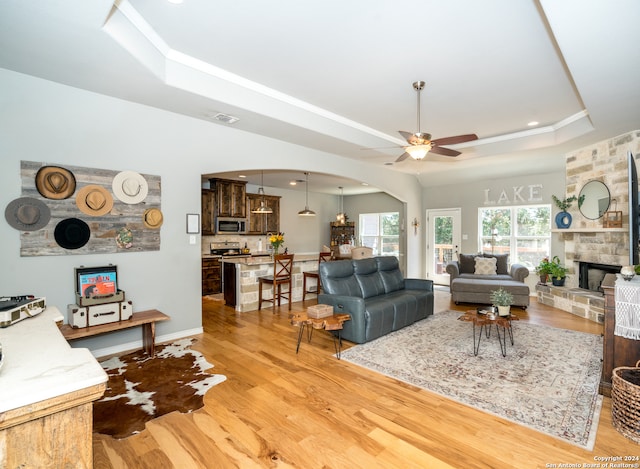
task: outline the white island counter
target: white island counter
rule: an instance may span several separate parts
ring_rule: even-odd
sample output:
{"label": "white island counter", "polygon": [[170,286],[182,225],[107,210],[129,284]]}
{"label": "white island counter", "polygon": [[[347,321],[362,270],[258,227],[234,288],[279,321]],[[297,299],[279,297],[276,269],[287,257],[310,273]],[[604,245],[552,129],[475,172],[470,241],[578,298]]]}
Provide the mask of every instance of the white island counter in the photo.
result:
{"label": "white island counter", "polygon": [[[258,310],[258,278],[273,273],[273,259],[267,256],[238,258],[226,258],[221,261],[226,264],[231,264],[235,266],[235,277],[233,282],[235,293],[235,310],[242,312]],[[318,270],[318,253],[304,253],[302,254],[294,254],[293,273],[292,283],[293,287],[293,301],[301,301],[303,294],[303,272]],[[271,291],[265,286],[263,290],[263,298],[272,298]],[[225,297],[227,287],[232,283],[225,278]],[[265,303],[262,308],[271,308],[271,304]],[[230,271],[224,269],[225,275]]]}
{"label": "white island counter", "polygon": [[71,348],[58,329],[56,322],[64,319],[56,307],[48,307],[40,314],[0,330],[0,342],[2,346],[3,366],[0,372],[0,467],[28,467],[51,468],[65,467],[92,468],[92,401],[101,397],[106,387],[107,375],[88,349]]}

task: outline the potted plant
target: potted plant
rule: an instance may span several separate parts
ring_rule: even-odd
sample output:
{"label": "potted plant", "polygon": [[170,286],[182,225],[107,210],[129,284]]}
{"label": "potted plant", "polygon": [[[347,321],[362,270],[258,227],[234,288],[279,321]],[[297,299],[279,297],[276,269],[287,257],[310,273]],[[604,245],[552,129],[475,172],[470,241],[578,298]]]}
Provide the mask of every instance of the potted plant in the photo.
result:
{"label": "potted plant", "polygon": [[551,273],[552,269],[551,264],[548,257],[546,257],[541,260],[539,264],[535,269],[536,273],[540,276],[540,284],[546,284],[548,277]]}
{"label": "potted plant", "polygon": [[554,195],[552,195],[552,199],[557,207],[561,211],[555,216],[555,221],[558,228],[566,229],[571,225],[572,219],[571,215],[567,211],[578,198],[574,195],[568,198],[560,199]]}
{"label": "potted plant", "polygon": [[550,265],[551,270],[550,275],[552,279],[552,284],[555,286],[564,286],[566,276],[568,269],[560,264],[560,259],[555,255]]}
{"label": "potted plant", "polygon": [[499,316],[509,316],[510,312],[510,307],[513,303],[513,295],[501,287],[497,290],[491,291],[490,298],[491,301],[494,306],[497,306]]}

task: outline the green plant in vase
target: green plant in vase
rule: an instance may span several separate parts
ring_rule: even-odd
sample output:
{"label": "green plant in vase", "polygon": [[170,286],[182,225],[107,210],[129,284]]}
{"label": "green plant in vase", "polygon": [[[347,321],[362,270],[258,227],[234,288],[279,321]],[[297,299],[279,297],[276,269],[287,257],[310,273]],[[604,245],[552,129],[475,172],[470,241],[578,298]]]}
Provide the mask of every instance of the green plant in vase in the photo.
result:
{"label": "green plant in vase", "polygon": [[552,269],[551,263],[548,257],[546,257],[541,260],[539,264],[535,269],[536,273],[539,275],[541,284],[546,284],[548,278],[551,273]]}
{"label": "green plant in vase", "polygon": [[552,199],[556,206],[560,211],[555,217],[555,221],[558,228],[566,229],[571,225],[572,219],[571,215],[567,211],[578,198],[574,195],[563,199],[560,199],[554,195],[552,195]]}
{"label": "green plant in vase", "polygon": [[568,272],[568,268],[561,265],[559,257],[555,256],[550,264],[551,270],[550,274],[552,281],[553,285],[558,286],[563,286],[565,281],[566,276]]}
{"label": "green plant in vase", "polygon": [[491,291],[490,295],[490,299],[493,305],[498,307],[498,312],[500,316],[508,316],[510,313],[510,307],[513,303],[513,295],[501,287],[497,290]]}

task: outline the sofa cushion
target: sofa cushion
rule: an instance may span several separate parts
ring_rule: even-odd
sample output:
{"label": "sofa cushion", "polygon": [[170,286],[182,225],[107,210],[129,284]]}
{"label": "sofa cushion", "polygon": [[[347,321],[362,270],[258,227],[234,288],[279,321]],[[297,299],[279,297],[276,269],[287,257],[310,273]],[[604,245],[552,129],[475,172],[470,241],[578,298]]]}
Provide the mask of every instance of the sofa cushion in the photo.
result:
{"label": "sofa cushion", "polygon": [[349,260],[339,260],[330,262],[321,262],[319,265],[319,271],[322,278],[322,286],[324,291],[328,294],[354,296],[362,298],[362,291],[358,282],[355,277],[352,262]]}
{"label": "sofa cushion", "polygon": [[384,286],[385,293],[388,293],[404,289],[405,287],[403,276],[399,268],[398,259],[393,256],[386,256],[382,257],[377,257],[376,259],[378,266],[378,270]]}
{"label": "sofa cushion", "polygon": [[378,264],[374,258],[370,258],[366,259],[363,259],[358,262],[353,261],[354,271],[358,283],[362,292],[362,298],[368,298],[384,294],[385,292],[384,286],[380,275],[378,271]]}
{"label": "sofa cushion", "polygon": [[496,274],[497,270],[496,265],[497,260],[495,257],[491,258],[481,257],[475,257],[475,267],[474,274],[479,275],[491,275]]}
{"label": "sofa cushion", "polygon": [[459,269],[461,274],[466,273],[473,274],[475,270],[475,258],[477,254],[468,255],[459,253],[458,256]]}
{"label": "sofa cushion", "polygon": [[495,275],[490,278],[484,279],[474,277],[473,281],[470,281],[469,278],[457,278],[452,281],[452,288],[457,292],[464,292],[468,293],[472,292],[477,293],[488,293],[501,287],[514,295],[520,295],[529,296],[529,288],[526,283],[518,282],[511,279],[497,280]]}
{"label": "sofa cushion", "polygon": [[496,258],[497,262],[497,274],[509,274],[509,254],[488,254],[484,253],[483,256],[486,258]]}

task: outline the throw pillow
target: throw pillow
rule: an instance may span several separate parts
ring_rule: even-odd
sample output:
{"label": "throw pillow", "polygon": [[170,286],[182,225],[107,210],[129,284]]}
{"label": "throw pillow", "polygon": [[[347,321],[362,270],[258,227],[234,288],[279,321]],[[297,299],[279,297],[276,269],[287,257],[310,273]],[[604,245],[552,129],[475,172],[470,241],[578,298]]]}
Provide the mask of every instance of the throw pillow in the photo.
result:
{"label": "throw pillow", "polygon": [[458,253],[459,272],[462,274],[473,274],[475,270],[475,258],[478,254],[469,255]]}
{"label": "throw pillow", "polygon": [[480,257],[475,257],[475,274],[482,275],[489,275],[496,274],[496,269],[497,259],[494,257],[490,258]]}
{"label": "throw pillow", "polygon": [[489,254],[485,253],[482,255],[486,258],[496,257],[497,261],[497,274],[502,274],[504,275],[509,274],[509,269],[508,260],[509,254]]}

